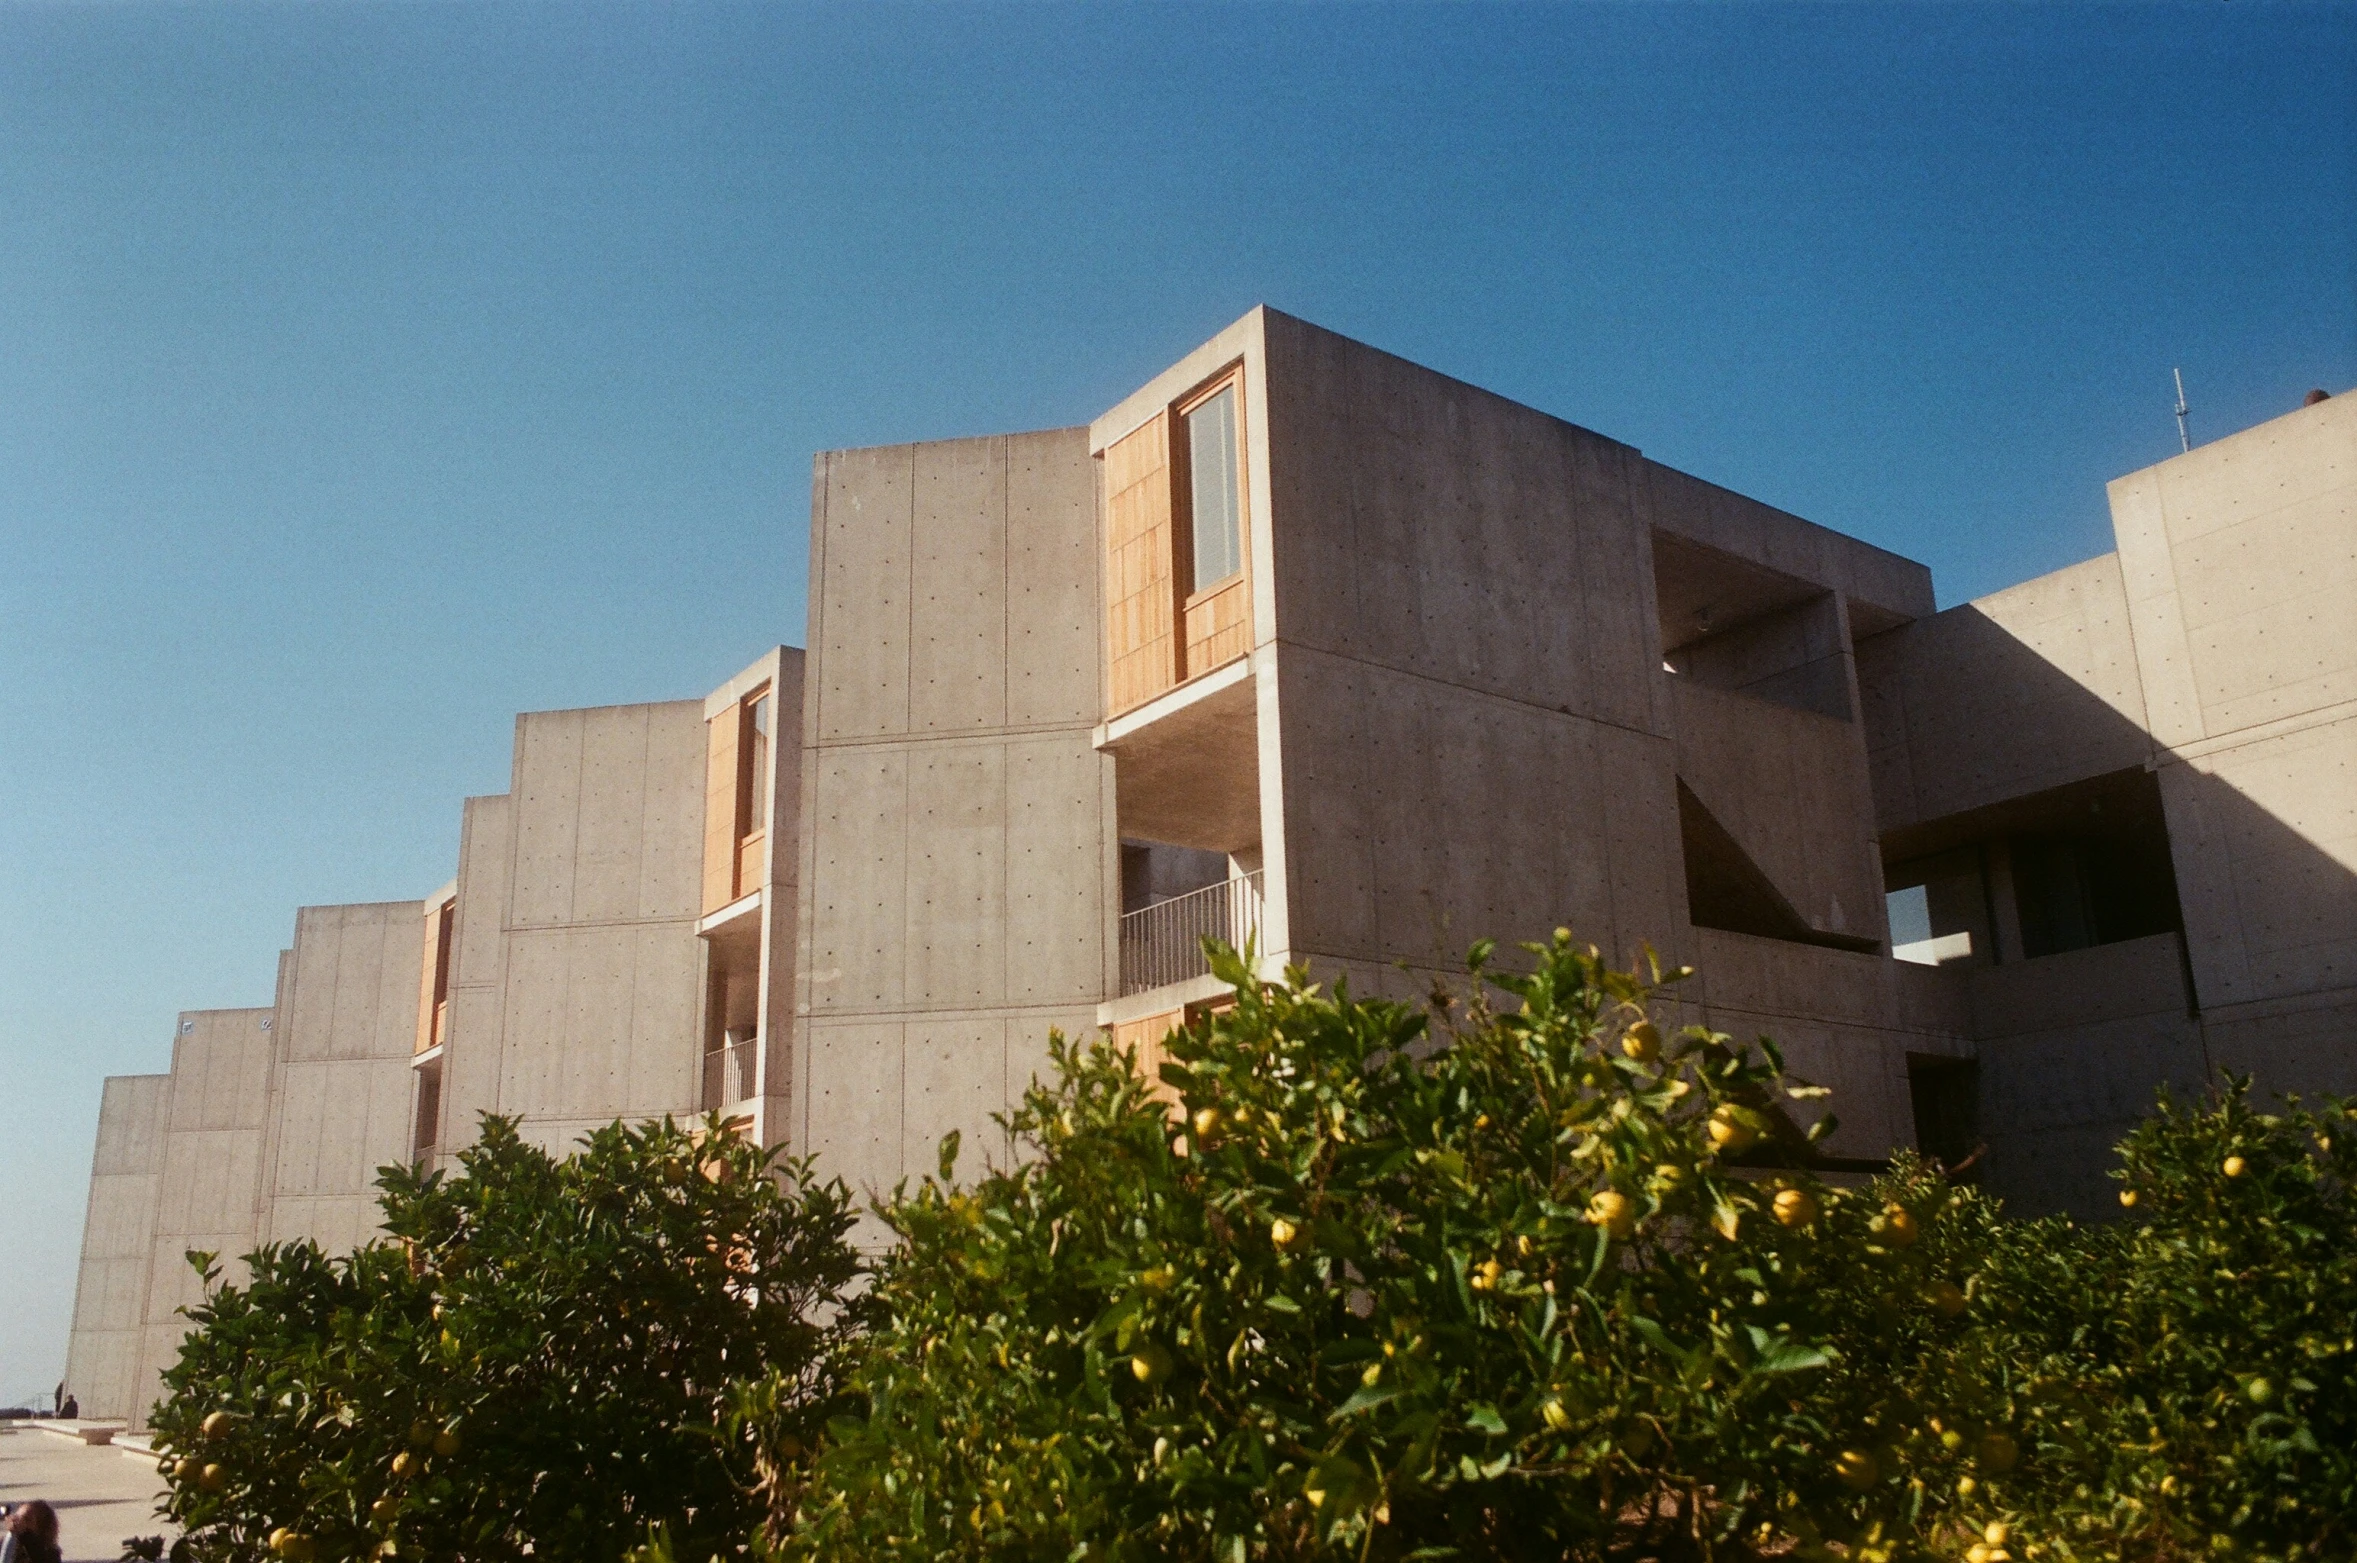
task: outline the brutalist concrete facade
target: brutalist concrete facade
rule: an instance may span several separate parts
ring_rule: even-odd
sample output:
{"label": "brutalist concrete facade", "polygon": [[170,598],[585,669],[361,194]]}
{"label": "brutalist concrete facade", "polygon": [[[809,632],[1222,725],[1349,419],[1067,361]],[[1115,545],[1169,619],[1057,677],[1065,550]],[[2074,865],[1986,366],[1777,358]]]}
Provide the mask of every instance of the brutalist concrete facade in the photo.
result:
{"label": "brutalist concrete facade", "polygon": [[1219,998],[1196,941],[1211,932],[1365,992],[1422,995],[1476,936],[1532,937],[1561,924],[1629,961],[1646,949],[1699,969],[1678,1001],[1685,1018],[1780,1040],[1796,1069],[1835,1087],[1843,1125],[1831,1148],[1862,1165],[1917,1144],[2025,1204],[2100,1209],[2104,1151],[2165,1082],[2194,1090],[2228,1067],[2281,1091],[2357,1088],[2357,400],[2331,398],[2112,484],[2118,552],[1941,613],[1924,567],[1646,459],[1640,451],[1276,313],[1257,309],[1087,427],[821,454],[813,476],[808,652],[780,647],[700,700],[519,717],[511,791],[465,802],[454,881],[421,901],[303,911],[272,1009],[184,1015],[172,1075],[108,1082],[70,1371],[88,1410],[136,1416],[195,1293],[179,1251],[304,1235],[345,1247],[370,1230],[370,1169],[392,1159],[447,1160],[485,1110],[513,1114],[552,1148],[611,1118],[718,1110],[871,1191],[925,1171],[953,1129],[974,1161],[1012,1154],[993,1124],[1039,1067],[1048,1031],[1105,1028],[1152,1059],[1172,1023]]}

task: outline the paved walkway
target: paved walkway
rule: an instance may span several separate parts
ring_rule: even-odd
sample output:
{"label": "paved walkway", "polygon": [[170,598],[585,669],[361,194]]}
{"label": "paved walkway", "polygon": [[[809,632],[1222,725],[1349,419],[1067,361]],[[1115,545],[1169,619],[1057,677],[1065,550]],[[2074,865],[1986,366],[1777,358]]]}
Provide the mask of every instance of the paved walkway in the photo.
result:
{"label": "paved walkway", "polygon": [[171,1532],[155,1514],[155,1502],[165,1488],[152,1462],[111,1446],[88,1446],[61,1436],[23,1428],[0,1430],[0,1502],[12,1504],[36,1498],[47,1499],[58,1512],[65,1563],[117,1563],[124,1538]]}

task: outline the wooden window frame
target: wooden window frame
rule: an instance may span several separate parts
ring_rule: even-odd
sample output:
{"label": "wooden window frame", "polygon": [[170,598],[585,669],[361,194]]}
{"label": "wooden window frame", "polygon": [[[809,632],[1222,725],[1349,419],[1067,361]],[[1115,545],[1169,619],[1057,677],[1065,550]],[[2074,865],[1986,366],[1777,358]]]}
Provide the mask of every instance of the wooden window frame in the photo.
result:
{"label": "wooden window frame", "polygon": [[447,1038],[448,1006],[455,952],[455,898],[437,903],[426,911],[418,1019],[413,1053],[422,1055],[442,1045]]}
{"label": "wooden window frame", "polygon": [[[1250,574],[1250,514],[1243,363],[1239,359],[1171,405],[1170,459],[1172,476],[1172,577],[1188,584],[1178,593],[1181,613]],[[1236,526],[1238,567],[1236,572],[1207,584],[1194,580],[1194,514],[1191,440],[1186,437],[1186,418],[1231,387],[1234,392],[1234,438],[1237,502]]]}

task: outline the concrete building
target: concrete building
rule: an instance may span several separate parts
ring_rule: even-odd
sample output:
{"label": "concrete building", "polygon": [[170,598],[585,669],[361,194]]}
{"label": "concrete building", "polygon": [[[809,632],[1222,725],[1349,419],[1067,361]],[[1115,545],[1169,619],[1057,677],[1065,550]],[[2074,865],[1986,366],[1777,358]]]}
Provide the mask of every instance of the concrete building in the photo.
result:
{"label": "concrete building", "polygon": [[[1477,935],[1531,936],[1565,923],[1626,961],[1646,947],[1699,968],[1682,1008],[1723,1031],[1777,1036],[1796,1069],[1837,1089],[1840,1153],[1866,1162],[1920,1144],[2029,1205],[2095,1207],[2104,1151],[2165,1082],[2193,1088],[2230,1066],[2278,1089],[2357,1089],[2357,403],[2331,398],[2113,484],[2118,552],[1941,613],[1924,567],[1648,460],[1639,451],[1269,310],[1255,310],[1086,427],[820,454],[813,477],[808,653],[781,647],[702,700],[522,716],[510,792],[465,803],[454,882],[419,902],[304,911],[271,1010],[191,1014],[170,1076],[108,1083],[70,1373],[88,1408],[131,1415],[174,1340],[179,1249],[306,1234],[342,1246],[368,1231],[370,1169],[390,1159],[447,1157],[485,1110],[516,1114],[551,1147],[605,1121],[720,1108],[868,1190],[923,1172],[951,1129],[974,1157],[1009,1154],[992,1124],[1038,1068],[1048,1031],[1104,1029],[1148,1053],[1191,1008],[1220,1001],[1196,940],[1213,933],[1366,991],[1420,996]],[[203,1133],[219,1176],[195,1205],[169,1172]]]}

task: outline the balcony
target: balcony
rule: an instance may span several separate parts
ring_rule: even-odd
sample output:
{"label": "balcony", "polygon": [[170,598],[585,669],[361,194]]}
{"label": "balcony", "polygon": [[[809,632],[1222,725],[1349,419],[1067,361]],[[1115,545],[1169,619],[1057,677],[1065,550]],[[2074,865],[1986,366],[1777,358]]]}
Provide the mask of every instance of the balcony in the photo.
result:
{"label": "balcony", "polygon": [[1257,940],[1261,928],[1263,873],[1255,871],[1154,903],[1122,916],[1120,926],[1121,994],[1125,996],[1205,976],[1209,969],[1202,947],[1204,938],[1216,939],[1239,949]]}
{"label": "balcony", "polygon": [[732,1031],[724,1044],[710,1049],[703,1056],[700,1106],[706,1111],[718,1110],[749,1099],[756,1093],[756,1062],[759,1038],[757,1033]]}

